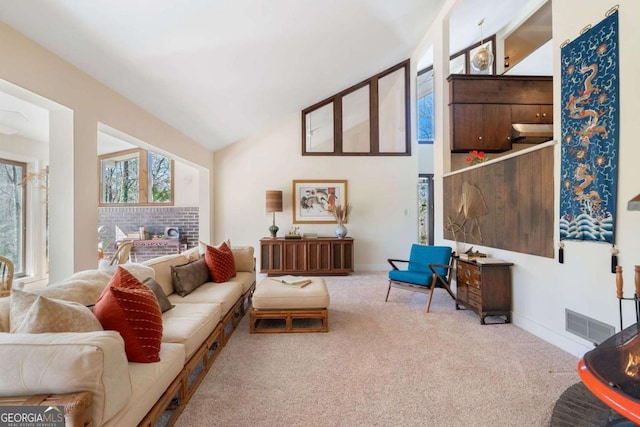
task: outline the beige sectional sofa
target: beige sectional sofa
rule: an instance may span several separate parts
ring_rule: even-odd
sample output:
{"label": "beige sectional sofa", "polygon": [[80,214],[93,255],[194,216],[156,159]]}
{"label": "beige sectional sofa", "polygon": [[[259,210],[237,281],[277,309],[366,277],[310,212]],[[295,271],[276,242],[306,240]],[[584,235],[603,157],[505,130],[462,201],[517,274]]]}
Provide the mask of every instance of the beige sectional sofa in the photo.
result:
{"label": "beige sectional sofa", "polygon": [[[151,363],[128,362],[122,337],[115,331],[36,333],[10,333],[10,298],[0,298],[0,358],[3,362],[0,368],[0,405],[32,404],[65,404],[66,425],[119,426],[133,426],[172,425],[177,418],[249,307],[256,280],[254,252],[252,247],[232,247],[237,274],[225,283],[203,283],[184,297],[175,292],[172,268],[198,260],[201,255],[196,248],[183,253],[156,258],[137,265],[123,265],[141,281],[148,277],[154,277],[174,307],[162,314],[163,331],[159,362]],[[34,292],[49,297],[91,305],[112,277],[112,272],[96,271],[78,272],[66,281]]]}

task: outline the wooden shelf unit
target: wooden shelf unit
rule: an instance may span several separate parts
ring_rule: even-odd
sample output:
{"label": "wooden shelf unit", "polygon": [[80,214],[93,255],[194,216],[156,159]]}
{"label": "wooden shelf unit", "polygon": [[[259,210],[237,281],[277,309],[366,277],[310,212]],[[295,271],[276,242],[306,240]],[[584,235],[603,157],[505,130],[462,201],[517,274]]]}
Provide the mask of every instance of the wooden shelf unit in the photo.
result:
{"label": "wooden shelf unit", "polygon": [[456,310],[461,305],[477,313],[480,317],[481,324],[485,324],[485,316],[504,316],[505,323],[511,323],[512,292],[510,267],[514,264],[507,262],[484,264],[479,264],[474,261],[458,259],[456,271]]}
{"label": "wooden shelf unit", "polygon": [[354,271],[354,238],[346,237],[342,239],[327,237],[320,237],[316,239],[304,239],[264,238],[260,240],[260,272],[272,276],[291,274],[302,275],[346,275]]}

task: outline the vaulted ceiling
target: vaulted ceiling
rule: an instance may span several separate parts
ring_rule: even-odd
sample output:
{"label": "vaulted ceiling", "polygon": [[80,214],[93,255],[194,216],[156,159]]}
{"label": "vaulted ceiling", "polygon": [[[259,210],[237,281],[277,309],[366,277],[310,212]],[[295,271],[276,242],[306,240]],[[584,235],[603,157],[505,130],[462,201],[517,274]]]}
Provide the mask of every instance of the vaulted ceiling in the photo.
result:
{"label": "vaulted ceiling", "polygon": [[[446,0],[127,0],[31,0],[0,2],[0,19],[195,140],[215,150],[254,134],[315,103],[411,56]],[[451,50],[456,51],[479,40],[477,21],[485,16],[484,35],[496,33],[528,0],[460,0],[451,23]]]}

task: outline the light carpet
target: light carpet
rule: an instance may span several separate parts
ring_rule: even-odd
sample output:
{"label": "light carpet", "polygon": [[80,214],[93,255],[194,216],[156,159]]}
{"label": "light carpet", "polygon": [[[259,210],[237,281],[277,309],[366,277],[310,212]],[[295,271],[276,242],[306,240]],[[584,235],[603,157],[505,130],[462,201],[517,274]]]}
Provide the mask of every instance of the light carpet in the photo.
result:
{"label": "light carpet", "polygon": [[477,315],[470,311],[456,310],[454,302],[444,290],[436,290],[430,313],[423,313],[428,295],[392,288],[388,303],[384,302],[387,286],[386,273],[358,273],[349,277],[325,277],[331,297],[328,333],[269,334],[249,334],[248,315],[244,318],[180,417],[176,426],[548,426],[554,404],[563,391],[579,380],[576,370],[577,358],[511,324],[481,325]]}

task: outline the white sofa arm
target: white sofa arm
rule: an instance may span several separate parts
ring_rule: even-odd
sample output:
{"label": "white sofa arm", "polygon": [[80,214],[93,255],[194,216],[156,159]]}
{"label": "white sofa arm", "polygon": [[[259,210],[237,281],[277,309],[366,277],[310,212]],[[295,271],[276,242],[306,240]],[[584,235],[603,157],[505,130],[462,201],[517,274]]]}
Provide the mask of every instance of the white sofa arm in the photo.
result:
{"label": "white sofa arm", "polygon": [[94,425],[99,426],[112,417],[126,405],[132,394],[127,359],[124,350],[124,342],[119,333],[112,331],[98,331],[100,332],[72,333],[13,334],[0,333],[0,358],[3,362],[0,368],[0,396],[20,396],[38,394],[62,394],[88,390],[93,395],[92,414]]}

